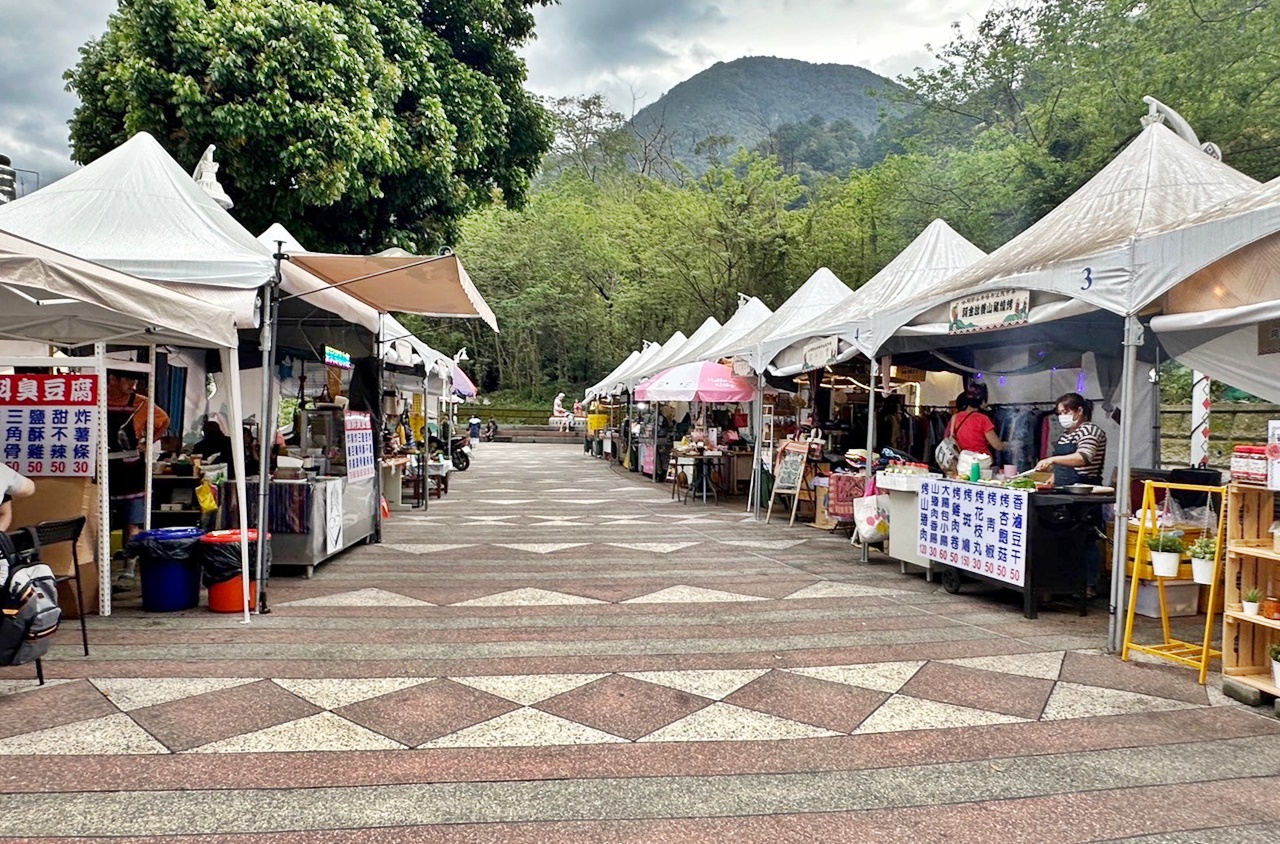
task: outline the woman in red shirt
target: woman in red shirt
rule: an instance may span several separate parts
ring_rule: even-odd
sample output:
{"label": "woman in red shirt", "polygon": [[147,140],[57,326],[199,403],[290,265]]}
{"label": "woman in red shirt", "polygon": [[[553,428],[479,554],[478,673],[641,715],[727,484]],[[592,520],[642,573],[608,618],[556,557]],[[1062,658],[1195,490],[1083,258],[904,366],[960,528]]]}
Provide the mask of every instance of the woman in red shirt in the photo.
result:
{"label": "woman in red shirt", "polygon": [[956,397],[956,412],[948,423],[947,430],[948,434],[954,437],[962,450],[986,454],[994,458],[995,453],[1004,449],[1005,445],[996,434],[993,422],[986,414],[977,409],[979,400],[975,397],[963,393]]}

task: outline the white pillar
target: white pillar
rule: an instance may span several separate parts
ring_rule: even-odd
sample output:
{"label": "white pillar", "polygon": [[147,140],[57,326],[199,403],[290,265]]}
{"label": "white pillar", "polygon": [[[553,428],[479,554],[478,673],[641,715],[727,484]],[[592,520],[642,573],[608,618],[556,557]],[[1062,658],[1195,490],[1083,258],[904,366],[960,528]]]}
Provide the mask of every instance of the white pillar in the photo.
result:
{"label": "white pillar", "polygon": [[[242,623],[250,623],[250,569],[248,535],[247,479],[246,475],[243,424],[243,407],[237,349],[221,349],[222,368],[230,393],[229,417],[232,430],[228,432],[232,443],[232,457],[235,474],[238,523],[241,530],[240,550],[243,611]],[[266,538],[259,536],[260,543],[265,547]],[[260,473],[259,483],[263,483],[265,479]]]}
{"label": "white pillar", "polygon": [[1207,465],[1209,457],[1211,398],[1210,396],[1211,380],[1207,374],[1196,371],[1193,375],[1193,381],[1191,401],[1191,425],[1190,466],[1201,467]]}
{"label": "white pillar", "polygon": [[156,345],[149,345],[148,401],[144,453],[143,457],[145,466],[144,493],[144,515],[143,530],[150,530],[152,525],[153,489],[154,439],[157,382],[156,373]]}

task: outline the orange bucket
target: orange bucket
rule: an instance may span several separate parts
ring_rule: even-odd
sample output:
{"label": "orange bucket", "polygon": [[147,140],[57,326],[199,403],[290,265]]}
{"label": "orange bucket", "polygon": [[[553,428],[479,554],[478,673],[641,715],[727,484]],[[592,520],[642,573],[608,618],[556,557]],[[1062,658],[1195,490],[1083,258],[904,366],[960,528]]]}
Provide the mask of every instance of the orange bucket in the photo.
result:
{"label": "orange bucket", "polygon": [[[210,611],[221,613],[238,613],[243,611],[243,576],[239,576],[208,587],[208,607]],[[250,581],[250,594],[249,607],[250,611],[256,610],[257,586],[256,581]]]}
{"label": "orange bucket", "polygon": [[[242,612],[244,607],[243,582],[243,575],[237,575],[229,579],[212,585],[208,587],[208,607],[210,611],[221,613],[235,613]],[[208,533],[201,537],[201,543],[211,546],[239,545],[241,530],[223,530]],[[251,529],[246,532],[251,560],[256,558],[258,533]],[[256,610],[257,590],[256,580],[251,580],[249,586],[250,595],[249,606],[250,611]]]}

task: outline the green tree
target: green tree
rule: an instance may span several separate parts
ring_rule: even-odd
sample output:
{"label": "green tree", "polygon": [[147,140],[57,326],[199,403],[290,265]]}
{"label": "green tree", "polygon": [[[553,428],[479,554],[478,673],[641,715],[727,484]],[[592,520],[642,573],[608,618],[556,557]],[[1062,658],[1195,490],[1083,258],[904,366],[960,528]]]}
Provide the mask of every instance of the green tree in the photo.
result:
{"label": "green tree", "polygon": [[210,143],[220,147],[224,164],[220,177],[237,202],[237,214],[252,229],[282,220],[315,249],[363,251],[395,245],[421,252],[455,239],[460,218],[498,199],[516,207],[526,199],[530,177],[552,141],[547,112],[524,90],[525,66],[514,50],[533,36],[532,7],[550,0],[123,0],[103,36],[82,47],[80,63],[66,74],[68,87],[82,99],[71,122],[73,154],[83,164],[99,157],[139,131],[151,131],[184,166],[192,167]]}

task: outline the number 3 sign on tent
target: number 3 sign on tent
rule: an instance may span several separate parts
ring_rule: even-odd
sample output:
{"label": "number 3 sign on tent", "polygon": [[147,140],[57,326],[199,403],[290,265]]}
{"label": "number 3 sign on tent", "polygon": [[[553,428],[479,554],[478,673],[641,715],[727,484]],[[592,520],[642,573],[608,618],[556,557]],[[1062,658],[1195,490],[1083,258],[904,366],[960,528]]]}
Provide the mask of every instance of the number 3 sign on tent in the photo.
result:
{"label": "number 3 sign on tent", "polygon": [[10,468],[29,477],[88,477],[94,474],[96,453],[98,380],[94,377],[85,375],[0,375],[0,418],[4,432],[4,462]]}

